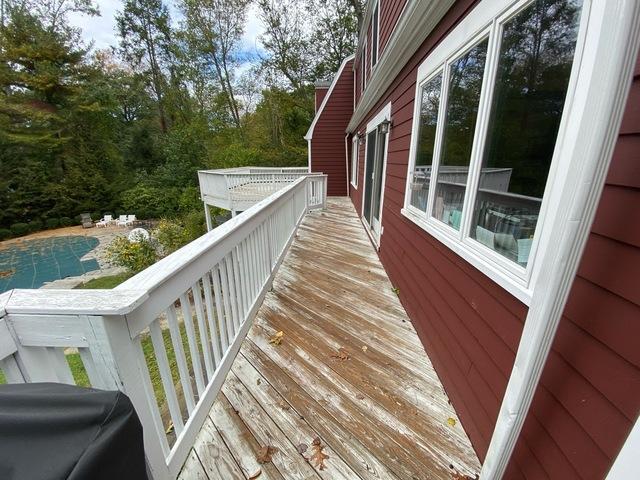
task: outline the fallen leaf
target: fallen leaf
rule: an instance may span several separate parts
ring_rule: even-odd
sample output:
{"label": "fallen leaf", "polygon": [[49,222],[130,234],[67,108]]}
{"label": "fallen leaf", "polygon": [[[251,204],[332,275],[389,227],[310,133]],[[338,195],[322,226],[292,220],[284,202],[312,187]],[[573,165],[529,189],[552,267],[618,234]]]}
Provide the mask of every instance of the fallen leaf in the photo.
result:
{"label": "fallen leaf", "polygon": [[343,361],[349,359],[350,357],[347,351],[342,347],[338,349],[337,353],[332,354],[331,356],[332,358],[336,358]]}
{"label": "fallen leaf", "polygon": [[267,446],[262,447],[258,450],[257,461],[258,463],[262,464],[270,462],[272,460],[272,456],[279,450],[277,448],[270,445],[265,445]]}
{"label": "fallen leaf", "polygon": [[284,410],[288,410],[290,409],[290,405],[286,402],[284,401],[280,401],[279,404],[280,408],[282,408]]}
{"label": "fallen leaf", "polygon": [[464,474],[458,471],[457,470],[451,463],[448,467],[452,470],[451,474],[452,476],[452,480],[479,480],[479,475],[477,474],[473,477]]}
{"label": "fallen leaf", "polygon": [[173,432],[174,428],[174,427],[173,423],[170,423],[167,429],[166,428],[165,434],[169,434]]}
{"label": "fallen leaf", "polygon": [[361,393],[358,393],[356,396],[356,398],[360,400],[364,400],[365,396]]}
{"label": "fallen leaf", "polygon": [[400,289],[396,287],[393,287],[392,290],[398,297],[400,293]]}
{"label": "fallen leaf", "polygon": [[361,347],[363,352],[367,352],[368,348],[365,344],[364,346]]}
{"label": "fallen leaf", "polygon": [[256,384],[259,385],[263,382],[262,381],[259,377],[256,381]]}
{"label": "fallen leaf", "polygon": [[260,469],[259,468],[256,472],[248,477],[248,480],[253,480],[257,478],[262,474],[262,470]]}
{"label": "fallen leaf", "polygon": [[313,452],[310,459],[314,466],[320,470],[324,470],[327,466],[323,462],[330,457],[323,452],[324,447],[321,443],[320,438],[315,438],[312,443],[312,450]]}
{"label": "fallen leaf", "polygon": [[303,454],[307,451],[308,447],[309,446],[303,443],[302,443],[298,445],[297,444],[296,450],[297,448],[298,453]]}
{"label": "fallen leaf", "polygon": [[270,344],[279,345],[281,344],[284,333],[283,331],[278,331],[274,336],[273,335],[269,341]]}
{"label": "fallen leaf", "polygon": [[454,418],[450,417],[447,419],[447,423],[452,427],[456,425],[456,420]]}

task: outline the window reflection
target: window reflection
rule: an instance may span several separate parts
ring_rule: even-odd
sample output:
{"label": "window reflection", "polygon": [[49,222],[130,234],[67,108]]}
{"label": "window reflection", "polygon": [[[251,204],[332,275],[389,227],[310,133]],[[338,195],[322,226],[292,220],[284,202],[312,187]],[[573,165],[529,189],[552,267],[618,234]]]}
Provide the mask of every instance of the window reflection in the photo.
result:
{"label": "window reflection", "polygon": [[482,170],[470,235],[478,241],[523,266],[527,265],[565,100],[575,48],[581,2],[562,0],[536,0],[504,25],[486,143],[483,155]]}
{"label": "window reflection", "polygon": [[461,220],[474,135],[485,64],[488,41],[486,39],[450,65],[449,87],[445,122],[435,198],[433,205],[433,217],[459,230]]}
{"label": "window reflection", "polygon": [[416,159],[410,187],[411,191],[410,202],[413,206],[421,210],[426,211],[428,192],[433,156],[437,120],[440,98],[442,79],[442,73],[428,81],[422,88],[419,127],[416,154]]}

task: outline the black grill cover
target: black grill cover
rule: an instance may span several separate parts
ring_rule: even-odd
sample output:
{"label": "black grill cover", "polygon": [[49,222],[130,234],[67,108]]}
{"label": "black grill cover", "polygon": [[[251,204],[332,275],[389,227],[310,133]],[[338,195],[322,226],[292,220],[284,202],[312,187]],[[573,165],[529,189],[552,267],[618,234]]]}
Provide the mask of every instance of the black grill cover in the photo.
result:
{"label": "black grill cover", "polygon": [[83,480],[88,479],[147,480],[141,425],[128,396],[116,391],[105,391],[51,383],[36,383],[15,385],[0,385],[0,480]]}

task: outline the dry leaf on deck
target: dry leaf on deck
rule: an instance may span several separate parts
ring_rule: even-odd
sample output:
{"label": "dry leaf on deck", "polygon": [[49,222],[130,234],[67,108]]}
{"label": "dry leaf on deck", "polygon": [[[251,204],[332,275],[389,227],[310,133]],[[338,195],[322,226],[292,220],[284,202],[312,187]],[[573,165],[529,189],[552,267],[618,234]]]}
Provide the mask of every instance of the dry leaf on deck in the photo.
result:
{"label": "dry leaf on deck", "polygon": [[248,480],[254,480],[258,478],[262,473],[262,470],[260,469],[259,468],[256,472],[248,477]]}
{"label": "dry leaf on deck", "polygon": [[165,432],[167,435],[172,433],[174,429],[174,427],[173,423],[170,423],[168,427]]}
{"label": "dry leaf on deck", "polygon": [[323,452],[324,447],[321,443],[320,438],[315,438],[312,443],[312,454],[310,459],[314,466],[320,470],[324,470],[327,466],[323,462],[330,457]]}
{"label": "dry leaf on deck", "polygon": [[365,397],[362,393],[358,393],[357,395],[356,393],[356,398],[359,400],[364,400],[365,398]]}
{"label": "dry leaf on deck", "polygon": [[452,427],[456,425],[456,420],[454,418],[450,417],[447,419],[447,423]]}
{"label": "dry leaf on deck", "polygon": [[278,331],[274,336],[273,335],[269,341],[270,344],[279,345],[281,344],[284,333],[283,331]]}
{"label": "dry leaf on deck", "polygon": [[345,348],[339,348],[337,352],[331,355],[332,358],[336,358],[343,361],[349,359],[350,357],[348,353]]}
{"label": "dry leaf on deck", "polygon": [[296,450],[297,448],[298,453],[303,454],[307,451],[308,447],[309,446],[303,443],[302,443],[298,445],[297,444]]}
{"label": "dry leaf on deck", "polygon": [[282,408],[284,410],[288,410],[290,409],[290,405],[286,402],[281,400],[279,403],[280,408]]}
{"label": "dry leaf on deck", "polygon": [[261,464],[267,463],[271,461],[273,456],[278,450],[277,448],[270,445],[265,445],[267,446],[261,447],[258,451],[257,458],[257,462]]}
{"label": "dry leaf on deck", "polygon": [[451,463],[448,467],[452,470],[451,474],[452,476],[452,480],[477,480],[479,479],[479,475],[477,474],[473,477],[464,474],[458,471],[457,470]]}
{"label": "dry leaf on deck", "polygon": [[369,348],[365,345],[366,346],[362,346],[362,351],[366,353],[368,349]]}

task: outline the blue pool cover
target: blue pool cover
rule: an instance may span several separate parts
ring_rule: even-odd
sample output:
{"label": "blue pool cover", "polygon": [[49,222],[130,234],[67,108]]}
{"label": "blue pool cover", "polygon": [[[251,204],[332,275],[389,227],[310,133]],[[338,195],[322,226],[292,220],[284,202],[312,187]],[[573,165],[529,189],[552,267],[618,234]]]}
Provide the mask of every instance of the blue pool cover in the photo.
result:
{"label": "blue pool cover", "polygon": [[98,238],[85,236],[67,236],[25,241],[0,249],[0,293],[15,288],[39,288],[46,282],[77,275],[99,269],[99,265],[95,259],[81,261],[80,259],[99,244]]}

